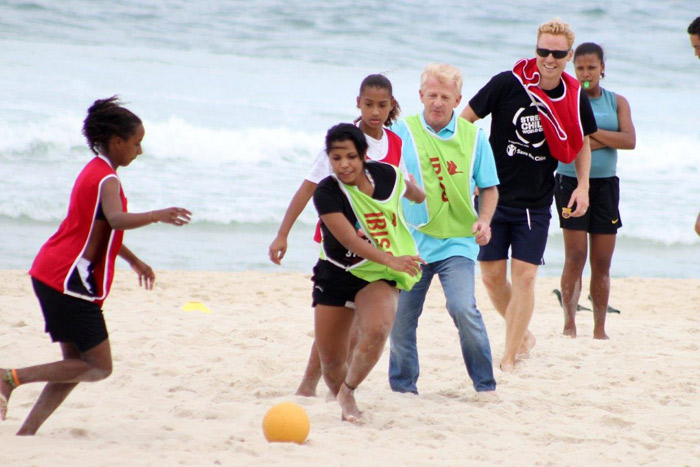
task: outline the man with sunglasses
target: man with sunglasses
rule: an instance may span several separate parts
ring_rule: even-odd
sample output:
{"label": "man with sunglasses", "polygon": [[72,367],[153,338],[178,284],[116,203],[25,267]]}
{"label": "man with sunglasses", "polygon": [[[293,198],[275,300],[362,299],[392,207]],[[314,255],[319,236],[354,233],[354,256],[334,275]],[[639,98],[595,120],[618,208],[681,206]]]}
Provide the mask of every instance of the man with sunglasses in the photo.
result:
{"label": "man with sunglasses", "polygon": [[[492,303],[506,321],[506,335],[505,350],[499,366],[505,371],[513,371],[517,354],[527,354],[536,343],[528,327],[534,308],[534,286],[538,266],[544,263],[543,257],[546,244],[555,184],[554,175],[559,160],[575,163],[578,185],[572,194],[564,215],[574,217],[582,216],[588,208],[589,173],[591,158],[588,135],[598,130],[588,97],[581,90],[577,80],[563,71],[572,57],[573,33],[567,24],[558,19],[540,25],[537,35],[536,58],[520,60],[513,69],[496,75],[471,99],[460,116],[472,122],[492,114],[490,137],[500,181],[498,206],[491,223],[492,237],[489,243],[481,248],[478,258],[484,283]],[[507,277],[509,249],[511,253],[511,282]]]}

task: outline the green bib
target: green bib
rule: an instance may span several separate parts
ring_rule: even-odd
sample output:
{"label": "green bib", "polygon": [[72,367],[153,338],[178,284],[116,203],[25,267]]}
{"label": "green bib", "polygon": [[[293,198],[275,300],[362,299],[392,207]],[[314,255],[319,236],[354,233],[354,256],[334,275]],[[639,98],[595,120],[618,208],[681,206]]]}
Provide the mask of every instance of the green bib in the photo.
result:
{"label": "green bib", "polygon": [[478,130],[476,126],[461,118],[457,118],[455,133],[450,139],[443,139],[426,129],[421,122],[420,115],[415,115],[405,119],[415,145],[426,198],[428,222],[415,227],[423,233],[438,238],[473,237],[472,226],[477,218],[472,202],[470,184],[472,176]]}
{"label": "green bib", "polygon": [[[396,173],[396,181],[391,196],[385,200],[378,200],[367,195],[354,186],[345,184],[336,178],[339,186],[347,198],[359,223],[363,233],[373,246],[394,256],[418,255],[417,248],[404,219],[401,207],[401,198],[405,190],[405,183],[400,172],[392,166]],[[414,276],[401,272],[396,271],[386,266],[364,259],[358,263],[349,267],[336,263],[330,258],[326,256],[322,246],[321,257],[340,267],[349,270],[353,275],[371,283],[382,279],[396,282],[397,288],[409,291],[420,280],[421,274]]]}

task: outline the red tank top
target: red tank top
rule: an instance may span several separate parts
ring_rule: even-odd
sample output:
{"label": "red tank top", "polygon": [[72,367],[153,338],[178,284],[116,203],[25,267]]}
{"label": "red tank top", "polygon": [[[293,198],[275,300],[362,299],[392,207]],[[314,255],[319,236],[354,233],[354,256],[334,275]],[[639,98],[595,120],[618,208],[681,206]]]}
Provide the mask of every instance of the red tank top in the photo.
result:
{"label": "red tank top", "polygon": [[[113,177],[118,179],[117,174],[105,157],[97,156],[86,164],[74,183],[67,215],[55,234],[43,245],[35,259],[29,273],[33,277],[62,293],[101,304],[108,295],[114,275],[114,264],[123,240],[123,231],[111,230],[106,249],[93,264],[93,275],[96,287],[94,296],[76,288],[69,283],[70,276],[77,274],[76,267],[85,250],[96,219],[102,186],[107,179]],[[120,183],[120,195],[123,211],[127,213],[127,201]]]}

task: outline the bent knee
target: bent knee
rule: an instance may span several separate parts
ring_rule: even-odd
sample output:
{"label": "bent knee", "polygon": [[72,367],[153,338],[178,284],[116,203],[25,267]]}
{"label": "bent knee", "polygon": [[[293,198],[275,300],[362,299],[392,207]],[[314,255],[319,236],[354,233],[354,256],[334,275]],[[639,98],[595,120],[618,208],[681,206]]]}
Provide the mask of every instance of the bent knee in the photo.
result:
{"label": "bent knee", "polygon": [[93,368],[93,372],[97,381],[107,379],[112,374],[113,370],[113,369],[111,365],[103,367],[95,367]]}

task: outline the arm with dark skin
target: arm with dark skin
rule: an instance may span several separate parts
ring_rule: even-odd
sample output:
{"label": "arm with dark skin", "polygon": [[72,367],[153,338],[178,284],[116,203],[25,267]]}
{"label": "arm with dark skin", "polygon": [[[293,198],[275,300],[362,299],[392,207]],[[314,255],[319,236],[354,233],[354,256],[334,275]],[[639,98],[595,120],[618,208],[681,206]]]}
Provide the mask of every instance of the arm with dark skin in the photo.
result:
{"label": "arm with dark skin", "polygon": [[313,195],[316,188],[317,184],[307,180],[304,180],[290,202],[279,228],[277,235],[269,247],[269,258],[275,264],[280,265],[286,253],[287,247],[287,238],[291,229],[295,222],[306,206]]}
{"label": "arm with dark skin", "polygon": [[186,209],[178,207],[173,207],[141,213],[133,213],[123,212],[122,207],[121,199],[119,195],[119,181],[115,178],[109,178],[103,184],[100,201],[105,218],[113,230],[129,230],[145,226],[154,223],[161,222],[179,226],[189,223],[192,213]]}
{"label": "arm with dark skin", "polygon": [[582,147],[575,159],[574,163],[577,179],[577,187],[572,193],[567,207],[570,209],[575,205],[575,210],[570,213],[571,217],[579,217],[585,214],[589,205],[589,179],[591,163],[591,152],[589,143],[590,137],[585,135]]}
{"label": "arm with dark skin", "polygon": [[601,129],[590,135],[591,141],[591,150],[600,149],[606,147],[617,149],[634,149],[636,145],[636,134],[634,125],[632,121],[630,105],[626,99],[620,95],[616,95],[617,103],[618,107],[617,112],[619,131],[612,131]]}
{"label": "arm with dark skin", "polygon": [[[174,207],[142,213],[127,213],[122,211],[122,205],[119,190],[119,181],[115,178],[109,178],[103,182],[100,198],[101,207],[106,220],[96,220],[88,241],[83,257],[92,263],[99,260],[98,255],[106,249],[110,234],[110,230],[123,230],[139,228],[153,223],[162,222],[178,226],[186,225],[190,220],[191,212],[183,208]],[[152,268],[142,261],[123,244],[118,252],[119,256],[126,260],[139,277],[139,284],[144,286],[148,289],[152,289],[155,278]]]}

